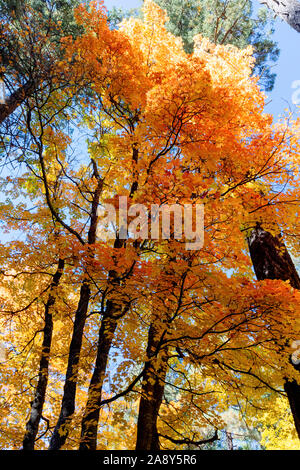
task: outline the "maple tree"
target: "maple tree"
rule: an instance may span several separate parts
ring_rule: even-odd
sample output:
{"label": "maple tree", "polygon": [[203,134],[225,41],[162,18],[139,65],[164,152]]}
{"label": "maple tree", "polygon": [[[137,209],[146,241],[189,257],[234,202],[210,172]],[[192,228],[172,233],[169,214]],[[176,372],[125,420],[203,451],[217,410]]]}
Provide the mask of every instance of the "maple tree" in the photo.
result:
{"label": "maple tree", "polygon": [[[250,4],[241,4],[237,2],[210,2],[209,7],[203,2],[190,2],[183,6],[182,2],[167,2],[163,0],[158,3],[168,10],[170,16],[169,27],[174,34],[179,34],[184,40],[186,47],[192,48],[188,41],[195,33],[197,29],[202,31],[208,37],[212,36],[213,42],[222,42],[223,38],[230,43],[241,45],[249,43],[254,45],[257,50],[256,60],[258,69],[261,59],[257,61],[259,57],[259,51],[263,51],[263,57],[269,50],[270,44],[267,39],[262,43],[255,42],[255,27],[250,35],[246,36],[255,24],[249,14],[251,8]],[[253,252],[252,260],[258,279],[288,279],[295,288],[299,287],[298,275],[292,261],[280,237],[262,230],[265,236],[259,236],[259,230],[253,230],[248,240],[252,240],[252,245],[257,247],[249,251]],[[278,3],[270,1],[261,3],[267,6],[297,30],[297,9],[299,9],[299,2]],[[296,382],[285,381],[285,386],[289,399],[296,427],[299,435],[299,395],[300,390]],[[262,26],[258,19],[259,29],[258,39],[262,40]],[[216,11],[215,18],[212,22],[209,17],[212,8]],[[287,254],[284,262],[278,246],[282,248]],[[259,245],[261,249],[254,253]],[[277,53],[274,51],[273,61]],[[242,35],[236,33],[241,30]],[[241,14],[243,7],[245,11]],[[257,72],[261,74],[261,69]]]}
{"label": "maple tree", "polygon": [[[37,93],[27,98],[19,125],[26,139],[18,149],[18,157],[22,156],[22,176],[12,176],[1,183],[9,199],[0,207],[7,230],[21,229],[27,238],[1,246],[3,290],[1,294],[2,321],[9,352],[2,371],[5,400],[1,405],[5,411],[1,431],[3,446],[31,448],[45,448],[50,439],[50,449],[70,448],[93,449],[121,445],[110,440],[127,419],[121,407],[123,398],[131,413],[129,446],[144,450],[213,442],[225,425],[221,415],[232,404],[243,399],[252,405],[263,403],[265,391],[284,393],[280,388],[284,376],[297,381],[297,373],[289,362],[290,346],[285,339],[299,336],[299,293],[282,280],[253,281],[245,236],[260,216],[270,231],[274,226],[295,232],[297,225],[297,208],[290,201],[297,201],[298,171],[298,124],[273,126],[271,117],[263,113],[264,97],[252,75],[253,61],[251,48],[241,50],[229,45],[214,45],[201,36],[196,37],[194,54],[186,54],[181,41],[165,29],[166,15],[154,2],[146,1],[143,19],[129,18],[115,30],[110,29],[102,2],[92,2],[88,10],[82,5],[76,11],[75,17],[83,33],[77,37],[67,36],[61,39],[65,54],[59,67],[73,77],[66,87],[57,86],[50,94]],[[119,214],[118,196],[128,196],[129,204],[157,205],[199,203],[205,204],[205,245],[191,252],[185,245],[186,239],[155,240],[144,237],[123,239],[118,231],[112,241],[96,236],[100,223],[99,209],[107,202],[113,202]],[[78,146],[81,136],[87,141]],[[105,411],[108,403],[114,411]]]}

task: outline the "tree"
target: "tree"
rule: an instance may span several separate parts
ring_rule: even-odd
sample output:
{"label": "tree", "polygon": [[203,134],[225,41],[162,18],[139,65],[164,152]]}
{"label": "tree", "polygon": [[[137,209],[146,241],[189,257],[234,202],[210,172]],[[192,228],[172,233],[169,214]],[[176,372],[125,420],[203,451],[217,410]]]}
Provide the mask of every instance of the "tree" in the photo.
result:
{"label": "tree", "polygon": [[[67,34],[76,35],[80,32],[74,21],[74,7],[79,3],[75,0],[65,0],[61,1],[51,0],[44,1],[34,0],[23,2],[16,0],[0,1],[0,14],[1,24],[0,35],[1,39],[0,58],[1,66],[0,79],[2,83],[4,102],[0,102],[0,125],[4,122],[24,101],[28,97],[45,86],[52,78],[57,76],[56,66],[60,59],[60,38]],[[9,127],[4,126],[2,132],[9,133]]]}
{"label": "tree", "polygon": [[39,378],[36,388],[35,395],[32,403],[30,417],[26,425],[26,431],[23,442],[23,450],[34,450],[34,446],[37,435],[45,400],[48,380],[49,363],[51,348],[53,329],[53,319],[51,310],[55,302],[55,297],[53,293],[58,286],[64,269],[64,260],[59,258],[57,270],[53,276],[50,288],[50,292],[47,300],[45,304],[45,324],[43,332],[43,339],[42,350],[38,374]]}
{"label": "tree", "polygon": [[218,0],[211,1],[203,0],[182,1],[178,0],[166,1],[168,0],[158,0],[157,4],[167,11],[168,19],[167,27],[174,35],[183,38],[184,47],[187,52],[192,52],[193,48],[193,39],[195,35],[201,34],[215,44],[232,44],[240,48],[244,48],[249,45],[253,45],[254,51],[255,63],[254,74],[260,76],[260,83],[262,87],[269,91],[273,88],[275,80],[275,75],[271,71],[271,64],[275,62],[278,58],[279,52],[277,45],[272,39],[272,35],[274,31],[273,25],[265,9],[261,9],[258,13],[257,18],[252,17],[252,1],[231,0],[226,2]]}
{"label": "tree", "polygon": [[[186,52],[192,52],[194,45],[194,35],[201,34],[215,44],[232,44],[240,48],[244,48],[251,44],[254,49],[254,56],[256,60],[253,74],[260,76],[260,85],[267,91],[271,91],[274,86],[276,75],[271,72],[272,64],[278,59],[279,50],[272,38],[274,31],[273,23],[266,9],[260,9],[256,19],[252,15],[252,1],[231,0],[226,2],[218,0],[211,1],[203,0],[182,1],[178,0],[158,0],[157,4],[167,11],[168,19],[167,28],[173,34],[182,38]],[[109,13],[109,17],[112,27],[116,27],[121,20],[131,15],[138,16],[140,11],[134,10],[125,11],[114,8]]]}
{"label": "tree", "polygon": [[[137,41],[137,34],[135,37],[135,41]],[[95,430],[94,432],[94,443],[95,441]],[[101,392],[101,391],[100,389],[99,392],[99,396]],[[122,111],[123,113],[124,116],[124,110]],[[93,425],[95,428],[94,424]],[[97,399],[99,400],[99,398]],[[97,402],[99,403],[99,401]],[[143,427],[142,425],[141,427]],[[135,31],[136,33],[136,30]],[[94,394],[93,395],[94,397]]]}
{"label": "tree", "polygon": [[[264,98],[252,74],[253,59],[250,50],[240,50],[228,45],[215,45],[199,36],[193,54],[186,54],[180,40],[165,29],[165,13],[150,0],[144,5],[144,19],[128,19],[117,29],[111,29],[102,5],[95,1],[88,10],[82,4],[76,12],[76,19],[85,32],[77,38],[68,37],[61,40],[65,53],[61,66],[72,79],[66,88],[59,86],[50,94],[36,93],[26,99],[19,124],[26,139],[18,149],[25,174],[12,176],[2,182],[12,200],[2,206],[3,216],[11,226],[23,228],[29,238],[17,244],[22,262],[22,271],[33,255],[47,290],[51,287],[58,259],[65,259],[65,264],[53,310],[53,329],[46,396],[41,417],[47,424],[35,438],[37,448],[44,448],[50,439],[50,449],[70,448],[93,449],[104,445],[104,417],[115,431],[125,421],[119,399],[125,399],[135,417],[137,393],[142,395],[138,412],[139,432],[144,422],[151,431],[143,447],[199,445],[216,439],[215,430],[222,428],[221,411],[243,396],[255,406],[269,389],[281,394],[282,364],[288,364],[290,350],[281,339],[292,335],[291,318],[298,318],[298,294],[282,281],[254,282],[245,252],[246,244],[241,227],[248,226],[249,215],[264,207],[265,223],[293,226],[296,217],[295,208],[286,204],[290,198],[296,199],[298,193],[297,142],[290,139],[294,129],[272,125],[270,116],[263,114]],[[5,328],[5,341],[12,344],[9,360],[3,367],[3,383],[10,383],[5,395],[11,404],[11,416],[25,427],[25,411],[36,389],[32,390],[32,378],[39,373],[42,343],[37,344],[48,298],[43,293],[41,307],[31,319],[25,332],[22,320],[23,299],[13,299],[13,288],[23,288],[15,281],[5,283],[1,319]],[[184,204],[204,203],[206,243],[191,250],[187,243],[196,242],[195,236],[187,232],[178,239],[179,226],[172,221],[169,238],[149,237],[135,217],[137,209],[150,213],[153,204],[162,209],[179,201]],[[119,217],[129,204],[128,228],[114,224],[109,227],[113,239],[102,237],[99,209],[108,202]],[[7,257],[8,247],[1,246],[2,262],[8,275],[15,275],[14,253]],[[3,433],[9,443],[19,429],[6,423],[3,418]],[[23,289],[29,301],[41,297],[29,283]],[[29,245],[34,233],[39,238],[39,251]],[[51,264],[50,276],[42,270],[44,259]],[[19,205],[21,190],[31,195]],[[9,378],[14,367],[19,370],[17,379]],[[11,328],[6,328],[7,312],[10,312]],[[114,406],[115,418],[104,406]],[[47,245],[49,231],[51,235],[51,251]],[[87,142],[78,146],[81,135]],[[158,391],[153,404],[153,387]],[[288,194],[280,189],[289,186]]]}
{"label": "tree", "polygon": [[[243,33],[242,37],[235,38],[235,33],[240,21],[245,21],[253,22],[250,18],[250,5],[247,5],[246,17],[240,16],[240,8],[236,11],[237,5],[231,5],[228,9],[228,5],[221,2],[215,2],[214,6],[220,15],[215,15],[216,20],[212,21],[207,21],[207,17],[209,10],[206,5],[200,12],[204,18],[201,29],[200,26],[192,27],[192,23],[195,17],[200,18],[197,14],[197,10],[196,5],[190,5],[180,11],[180,5],[163,1],[158,3],[168,10],[170,17],[169,28],[176,34],[182,36],[187,48],[191,49],[189,41],[194,35],[197,27],[202,30],[204,35],[212,37],[213,42],[223,42],[223,37],[227,41],[236,44],[240,47],[245,46],[241,41],[252,44],[251,35],[246,37],[245,33],[248,29],[244,23],[241,29]],[[269,277],[272,279],[289,279],[295,288],[295,279],[298,275],[290,258],[287,252],[287,258],[280,272],[275,264],[276,258],[281,259],[280,250],[275,249],[276,246],[281,246],[281,241],[273,237],[270,233],[266,232],[262,242],[255,231],[252,232],[254,243],[263,243],[259,250],[259,255],[252,257],[255,271],[259,270],[258,279],[264,279]],[[294,29],[299,30],[297,23],[297,14],[300,5],[298,1],[285,2],[265,1],[261,1],[262,4],[266,5],[278,15],[290,24]],[[297,430],[299,427],[298,423],[299,417],[297,412],[298,406],[297,404],[299,393],[297,382],[294,379],[293,384],[287,381],[285,387],[288,392],[288,394]],[[265,265],[264,267],[268,272],[263,275],[262,271],[259,267],[264,260]],[[266,51],[266,44],[261,48]],[[182,15],[183,11],[186,11],[186,16]],[[291,272],[295,272],[291,278],[290,274]],[[230,29],[228,23],[232,25]]]}
{"label": "tree", "polygon": [[300,32],[300,20],[299,22],[300,14],[300,4],[298,0],[287,0],[283,1],[271,0],[260,0],[260,3],[267,6],[271,11],[275,13],[276,16],[278,16],[285,21],[294,29],[298,32]]}

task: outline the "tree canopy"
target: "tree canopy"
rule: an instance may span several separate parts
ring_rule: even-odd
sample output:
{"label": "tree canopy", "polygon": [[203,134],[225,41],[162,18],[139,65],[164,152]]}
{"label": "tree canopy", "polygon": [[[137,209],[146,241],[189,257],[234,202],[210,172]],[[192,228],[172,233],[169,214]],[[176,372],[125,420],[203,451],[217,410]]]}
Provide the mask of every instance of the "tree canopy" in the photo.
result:
{"label": "tree canopy", "polygon": [[[101,1],[79,6],[74,10],[75,32],[61,30],[58,45],[44,40],[44,47],[55,57],[55,71],[48,79],[40,76],[31,92],[23,96],[22,104],[11,113],[16,131],[3,136],[1,156],[12,171],[1,178],[1,223],[10,240],[0,244],[0,317],[4,355],[1,361],[0,446],[4,449],[141,449],[145,450],[199,448],[212,445],[229,433],[234,409],[248,428],[262,430],[263,442],[274,444],[273,430],[283,413],[289,417],[287,428],[296,439],[283,384],[299,380],[299,373],[289,360],[300,331],[299,292],[288,278],[266,277],[255,281],[246,242],[258,224],[287,243],[292,254],[298,254],[299,122],[289,118],[277,124],[264,110],[265,97],[253,72],[255,61],[251,45],[244,48],[222,41],[213,43],[203,33],[195,35],[193,51],[187,51],[187,44],[169,30],[167,13],[151,0],[145,0],[141,17],[130,16],[113,29]],[[169,217],[169,233],[163,232],[163,210],[175,207],[194,227],[199,223],[194,208],[204,209],[204,243],[196,244],[195,230],[186,231],[186,219],[176,225],[175,215]],[[104,226],[107,204],[113,207],[118,223]],[[29,31],[20,42],[20,54],[27,55],[32,24],[28,22]],[[153,205],[162,212],[155,234],[151,225]],[[268,421],[273,425],[269,437],[264,426]],[[15,75],[6,69],[4,74]]]}

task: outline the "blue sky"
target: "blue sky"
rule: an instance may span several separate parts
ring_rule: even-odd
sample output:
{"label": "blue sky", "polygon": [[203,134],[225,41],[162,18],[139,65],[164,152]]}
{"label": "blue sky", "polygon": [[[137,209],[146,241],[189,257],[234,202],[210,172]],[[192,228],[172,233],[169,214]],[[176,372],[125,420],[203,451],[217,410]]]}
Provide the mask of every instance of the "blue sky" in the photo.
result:
{"label": "blue sky", "polygon": [[[268,94],[268,104],[265,111],[272,113],[275,119],[284,112],[285,109],[290,109],[298,114],[298,109],[293,102],[293,96],[300,88],[300,34],[295,31],[287,24],[277,18],[275,26],[276,31],[274,37],[278,44],[281,52],[279,60],[273,69],[277,76],[274,90]],[[105,0],[105,4],[109,9],[113,6],[129,9],[138,7],[142,4],[142,0]],[[261,6],[258,0],[254,0],[253,3],[255,9]],[[300,90],[297,97],[300,105]],[[292,88],[293,83],[296,88]]]}
{"label": "blue sky", "polygon": [[[267,107],[268,112],[272,112],[275,118],[285,110],[288,106],[292,110],[298,113],[298,107],[292,104],[293,95],[297,90],[291,86],[298,80],[297,89],[300,89],[300,34],[295,31],[286,23],[276,18],[274,39],[279,44],[280,54],[279,60],[273,70],[277,75],[274,90],[269,94],[271,102]],[[253,3],[255,8],[256,8],[262,5],[256,0]],[[298,97],[299,101],[300,94],[299,92]]]}

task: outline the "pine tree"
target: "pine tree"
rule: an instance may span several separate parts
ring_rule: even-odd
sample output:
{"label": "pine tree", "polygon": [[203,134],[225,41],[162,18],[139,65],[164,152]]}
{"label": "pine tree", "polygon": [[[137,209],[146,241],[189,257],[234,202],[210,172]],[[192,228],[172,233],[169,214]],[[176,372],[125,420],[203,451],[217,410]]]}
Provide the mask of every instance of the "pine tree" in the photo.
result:
{"label": "pine tree", "polygon": [[[0,124],[17,109],[24,100],[40,87],[40,84],[52,77],[55,69],[54,62],[59,61],[62,52],[60,42],[60,37],[70,35],[75,36],[80,32],[74,18],[74,8],[79,4],[79,0],[28,0],[24,1],[16,0],[0,0],[0,35],[1,39],[0,46]],[[20,48],[20,42],[24,30],[28,31],[27,37]],[[2,133],[7,134],[10,130],[5,128]]]}

